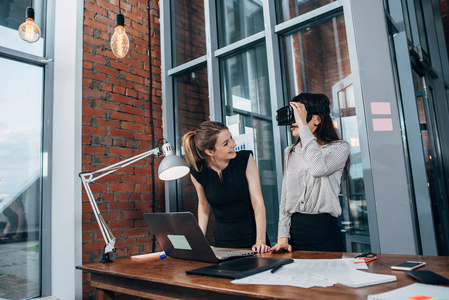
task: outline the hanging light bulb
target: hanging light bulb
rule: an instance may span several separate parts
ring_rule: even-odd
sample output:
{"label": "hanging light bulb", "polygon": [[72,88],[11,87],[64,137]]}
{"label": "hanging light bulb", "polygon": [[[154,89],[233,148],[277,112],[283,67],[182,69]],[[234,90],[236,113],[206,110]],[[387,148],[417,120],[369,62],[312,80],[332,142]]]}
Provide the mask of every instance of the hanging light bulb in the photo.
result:
{"label": "hanging light bulb", "polygon": [[116,17],[116,26],[115,31],[111,39],[111,45],[112,51],[115,56],[119,58],[122,58],[126,56],[128,52],[129,48],[129,40],[124,28],[124,17],[120,12]]}
{"label": "hanging light bulb", "polygon": [[27,7],[26,12],[26,21],[19,26],[18,31],[20,38],[25,41],[29,43],[33,43],[39,40],[40,36],[41,36],[41,32],[39,28],[34,22],[34,16],[35,18],[34,9],[31,7]]}

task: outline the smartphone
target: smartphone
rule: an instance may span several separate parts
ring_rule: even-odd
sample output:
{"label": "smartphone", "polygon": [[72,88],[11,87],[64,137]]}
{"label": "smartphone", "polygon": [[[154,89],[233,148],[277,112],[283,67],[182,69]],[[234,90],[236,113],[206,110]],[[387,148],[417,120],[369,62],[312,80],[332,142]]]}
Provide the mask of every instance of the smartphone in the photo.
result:
{"label": "smartphone", "polygon": [[425,262],[407,261],[404,262],[396,265],[391,266],[391,269],[396,270],[409,271],[414,270],[421,267],[425,266],[426,264]]}

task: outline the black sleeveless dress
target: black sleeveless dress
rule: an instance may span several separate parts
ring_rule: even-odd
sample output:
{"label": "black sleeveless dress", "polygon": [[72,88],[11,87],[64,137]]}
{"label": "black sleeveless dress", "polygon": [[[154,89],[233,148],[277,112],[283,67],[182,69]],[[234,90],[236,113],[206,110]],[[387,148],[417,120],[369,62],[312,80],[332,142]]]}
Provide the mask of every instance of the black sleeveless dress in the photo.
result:
{"label": "black sleeveless dress", "polygon": [[227,247],[250,248],[256,243],[256,226],[253,208],[251,202],[248,184],[246,177],[246,169],[251,151],[240,150],[237,155],[222,172],[222,182],[217,172],[209,168],[204,161],[197,163],[200,173],[191,167],[191,175],[203,186],[207,200],[211,207],[215,216],[215,225],[214,230],[215,246],[220,247]]}

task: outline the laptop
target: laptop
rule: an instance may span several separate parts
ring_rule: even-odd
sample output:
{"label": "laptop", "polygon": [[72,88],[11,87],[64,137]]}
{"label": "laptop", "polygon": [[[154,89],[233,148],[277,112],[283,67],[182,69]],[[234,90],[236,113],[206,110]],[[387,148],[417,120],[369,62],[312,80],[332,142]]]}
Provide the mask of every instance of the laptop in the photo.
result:
{"label": "laptop", "polygon": [[195,218],[191,212],[173,212],[171,213],[145,213],[144,217],[151,229],[157,240],[167,255],[174,258],[178,258],[199,261],[215,263],[232,258],[250,256],[256,254],[257,251],[238,249],[211,247],[204,235]]}

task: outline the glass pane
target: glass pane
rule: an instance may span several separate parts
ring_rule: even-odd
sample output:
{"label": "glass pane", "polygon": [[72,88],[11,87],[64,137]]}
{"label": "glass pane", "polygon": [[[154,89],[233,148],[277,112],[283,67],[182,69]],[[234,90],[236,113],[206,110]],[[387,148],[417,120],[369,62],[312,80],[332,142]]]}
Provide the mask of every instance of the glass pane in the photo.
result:
{"label": "glass pane", "polygon": [[427,123],[426,118],[424,107],[424,104],[422,96],[421,87],[421,80],[419,75],[413,70],[412,72],[413,82],[415,90],[415,94],[417,103],[418,115],[419,121],[421,128],[421,133],[426,132],[427,134],[426,123]]}
{"label": "glass pane", "polygon": [[311,11],[315,9],[335,1],[337,0],[276,0],[276,4],[277,14],[278,23],[281,23]]}
{"label": "glass pane", "polygon": [[331,114],[334,119],[336,127],[344,139],[351,144],[351,165],[349,177],[343,182],[340,197],[342,208],[342,215],[340,219],[342,231],[345,235],[347,251],[355,251],[355,249],[366,249],[370,243],[369,238],[366,201],[362,168],[357,117],[350,65],[345,25],[343,15],[294,33],[281,39],[283,67],[283,75],[285,90],[284,94],[286,103],[296,95],[303,92],[320,93],[328,95],[331,101]]}
{"label": "glass pane", "polygon": [[[337,127],[341,133],[343,138],[349,142],[351,147],[350,160],[351,158],[351,165],[349,177],[343,182],[341,199],[342,203],[344,216],[342,222],[342,227],[348,235],[369,235],[367,214],[366,199],[365,193],[359,136],[355,106],[354,101],[347,101],[354,98],[353,87],[351,80],[347,80],[346,84],[340,87],[340,90],[335,93],[333,98],[335,118]],[[350,249],[347,251],[353,251],[356,249]]]}
{"label": "glass pane", "polygon": [[440,1],[439,3],[440,13],[443,25],[443,29],[446,45],[446,52],[449,56],[449,10],[449,5],[448,1]]}
{"label": "glass pane", "polygon": [[[408,42],[411,45],[413,45],[412,39],[413,40],[412,36],[412,32],[411,27],[409,11],[407,1],[402,1],[402,13],[404,18],[405,30]],[[397,23],[399,23],[402,21],[400,20],[393,20]]]}
{"label": "glass pane", "polygon": [[266,51],[265,45],[260,45],[250,50],[231,57],[222,61],[220,65],[224,100],[225,122],[231,132],[237,145],[237,151],[243,149],[252,150],[259,169],[262,191],[266,207],[267,223],[267,232],[272,243],[277,241],[278,207],[279,207],[274,158],[274,146],[271,112]]}
{"label": "glass pane", "polygon": [[217,8],[218,14],[219,47],[223,47],[264,30],[263,7],[262,1],[252,0],[218,0]]}
{"label": "glass pane", "polygon": [[26,8],[31,5],[29,0],[9,0],[3,1],[0,1],[0,46],[20,51],[38,56],[44,56],[45,35],[44,4],[44,0],[32,0],[35,13],[35,23],[40,29],[41,33],[41,37],[36,43],[29,43],[24,41],[19,37],[18,30],[19,26],[26,20]]}
{"label": "glass pane", "polygon": [[286,84],[286,99],[291,99],[296,95],[302,92],[321,93],[328,95],[332,95],[332,86],[336,83],[345,78],[350,74],[350,67],[345,25],[343,15],[332,19],[321,24],[296,32],[281,39],[283,64],[284,66],[284,80]]}
{"label": "glass pane", "polygon": [[171,1],[172,5],[172,24],[173,62],[173,66],[177,66],[202,56],[206,54],[205,26],[204,11],[204,0],[179,0],[175,1]]}
{"label": "glass pane", "polygon": [[0,291],[0,298],[15,299],[34,297],[40,295],[40,251],[39,247],[41,191],[42,169],[42,153],[43,69],[38,67],[0,58],[2,69],[0,73],[0,126],[0,268],[0,281],[5,283]]}
{"label": "glass pane", "polygon": [[[209,119],[209,108],[208,85],[207,70],[205,64],[202,68],[175,78],[174,81],[174,93],[176,137],[176,141],[180,143],[183,135],[189,131],[193,130],[201,123]],[[197,217],[198,198],[195,189],[191,181],[190,176],[186,176],[178,180],[179,194],[180,203],[177,211],[190,211]],[[213,214],[211,214],[211,218],[209,222],[209,228],[213,228]],[[213,232],[207,234],[208,238],[213,238]],[[181,149],[181,145],[175,145],[175,149]]]}
{"label": "glass pane", "polygon": [[422,4],[422,0],[414,0],[415,4],[416,18],[419,41],[416,41],[415,44],[420,44],[423,52],[425,52],[422,54],[425,54],[427,59],[430,59],[429,54],[429,49],[426,31],[426,26],[424,18],[424,14]]}

